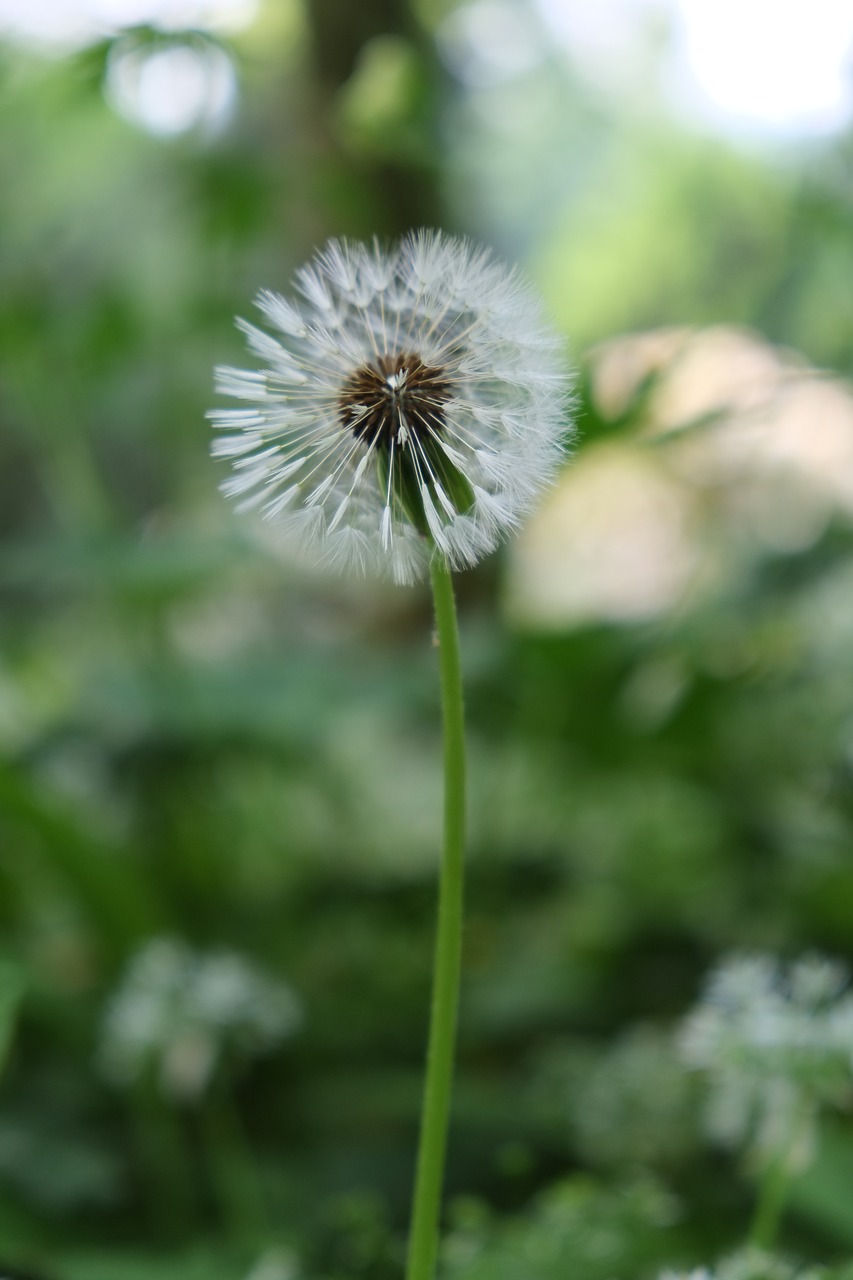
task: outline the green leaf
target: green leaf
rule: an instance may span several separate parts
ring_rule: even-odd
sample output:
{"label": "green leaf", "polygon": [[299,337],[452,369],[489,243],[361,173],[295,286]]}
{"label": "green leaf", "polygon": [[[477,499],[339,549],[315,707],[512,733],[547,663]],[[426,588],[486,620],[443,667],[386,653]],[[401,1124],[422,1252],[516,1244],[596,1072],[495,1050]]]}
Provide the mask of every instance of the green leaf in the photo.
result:
{"label": "green leaf", "polygon": [[853,1135],[836,1123],[824,1122],[821,1129],[818,1151],[814,1164],[793,1184],[790,1197],[791,1207],[797,1216],[807,1220],[834,1239],[840,1245],[853,1246],[853,1215],[851,1211],[851,1188],[853,1184]]}
{"label": "green leaf", "polygon": [[0,1072],[1,1074],[13,1040],[18,1010],[23,998],[26,986],[26,980],[22,967],[15,962],[0,957]]}
{"label": "green leaf", "polygon": [[224,1258],[219,1254],[197,1252],[192,1254],[141,1257],[137,1254],[90,1253],[74,1255],[65,1259],[61,1273],[63,1280],[234,1280],[234,1276],[241,1276],[247,1268],[241,1268],[234,1259]]}

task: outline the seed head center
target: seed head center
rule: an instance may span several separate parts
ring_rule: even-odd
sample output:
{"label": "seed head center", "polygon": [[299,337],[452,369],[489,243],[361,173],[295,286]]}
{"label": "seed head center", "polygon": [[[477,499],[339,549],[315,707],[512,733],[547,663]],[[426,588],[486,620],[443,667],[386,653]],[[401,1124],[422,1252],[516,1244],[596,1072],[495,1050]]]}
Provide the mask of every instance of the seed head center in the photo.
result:
{"label": "seed head center", "polygon": [[445,426],[444,406],[451,396],[451,386],[443,369],[426,365],[417,354],[404,352],[383,355],[359,368],[343,384],[338,401],[339,420],[360,440],[389,451],[393,445],[405,448],[420,440],[422,444],[432,436],[441,434]]}

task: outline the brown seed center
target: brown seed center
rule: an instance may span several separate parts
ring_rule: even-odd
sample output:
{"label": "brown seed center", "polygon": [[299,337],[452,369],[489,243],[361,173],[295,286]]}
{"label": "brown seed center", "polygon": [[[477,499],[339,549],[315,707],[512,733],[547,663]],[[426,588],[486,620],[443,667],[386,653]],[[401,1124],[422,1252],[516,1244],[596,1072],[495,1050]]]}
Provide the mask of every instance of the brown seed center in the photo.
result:
{"label": "brown seed center", "polygon": [[342,425],[350,429],[359,440],[390,450],[392,442],[405,447],[413,435],[422,439],[442,432],[445,426],[444,406],[451,396],[451,386],[442,368],[428,366],[414,353],[385,354],[358,369],[343,385],[338,402],[339,417]]}

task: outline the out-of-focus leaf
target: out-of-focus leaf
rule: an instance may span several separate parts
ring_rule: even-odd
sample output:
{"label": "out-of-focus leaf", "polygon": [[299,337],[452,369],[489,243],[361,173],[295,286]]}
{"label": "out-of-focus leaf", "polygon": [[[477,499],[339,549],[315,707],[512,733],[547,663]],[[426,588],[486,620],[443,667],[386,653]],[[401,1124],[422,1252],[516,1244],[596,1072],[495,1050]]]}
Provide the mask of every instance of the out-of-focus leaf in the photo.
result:
{"label": "out-of-focus leaf", "polygon": [[131,1253],[83,1253],[69,1254],[62,1259],[62,1280],[232,1280],[243,1275],[245,1270],[236,1257],[223,1256],[221,1249],[171,1255],[148,1255],[135,1251]]}
{"label": "out-of-focus leaf", "polygon": [[22,967],[13,961],[0,956],[0,1077],[7,1056],[13,1042],[17,1013],[26,989],[26,979]]}
{"label": "out-of-focus leaf", "polygon": [[129,859],[103,843],[98,835],[81,824],[67,807],[50,800],[17,770],[0,769],[0,820],[6,839],[13,847],[21,834],[27,845],[34,840],[44,860],[60,874],[82,909],[97,925],[103,936],[123,953],[133,939],[152,931],[162,916],[149,889]]}
{"label": "out-of-focus leaf", "polygon": [[66,1213],[94,1206],[112,1206],[120,1197],[122,1186],[117,1161],[99,1145],[79,1134],[72,1138],[48,1131],[37,1119],[24,1114],[20,1117],[0,1117],[0,1178],[6,1188],[14,1188],[23,1200],[37,1208],[53,1213]]}
{"label": "out-of-focus leaf", "polygon": [[796,1215],[831,1236],[838,1245],[853,1249],[853,1223],[850,1194],[853,1183],[853,1134],[848,1126],[843,1129],[838,1123],[826,1122],[822,1126],[815,1163],[795,1180],[791,1191],[791,1204]]}
{"label": "out-of-focus leaf", "polygon": [[159,598],[182,597],[190,590],[225,574],[247,556],[247,546],[236,537],[226,536],[216,540],[178,537],[141,539],[125,542],[116,538],[73,542],[67,538],[40,544],[34,541],[6,546],[0,555],[0,586],[45,591],[75,591],[81,588],[120,593],[151,603]]}

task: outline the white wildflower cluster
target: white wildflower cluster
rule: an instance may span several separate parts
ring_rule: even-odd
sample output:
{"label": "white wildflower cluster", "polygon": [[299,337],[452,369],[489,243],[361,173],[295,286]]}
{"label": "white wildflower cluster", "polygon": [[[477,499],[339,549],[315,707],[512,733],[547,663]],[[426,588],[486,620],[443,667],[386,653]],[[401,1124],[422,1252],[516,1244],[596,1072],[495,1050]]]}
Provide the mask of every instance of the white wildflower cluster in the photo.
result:
{"label": "white wildflower cluster", "polygon": [[243,1062],[274,1047],[296,1030],[301,1020],[299,1001],[288,986],[261,973],[242,956],[221,950],[200,954],[174,938],[157,938],[147,943],[132,960],[121,983],[106,1007],[98,1056],[104,1074],[118,1084],[128,1084],[152,1074],[163,1093],[173,1101],[190,1102],[202,1096],[221,1062]]}
{"label": "white wildflower cluster", "polygon": [[674,1053],[671,1035],[641,1024],[620,1037],[570,1084],[571,1125],[580,1151],[591,1163],[616,1168],[668,1165],[682,1160],[700,1140],[695,1115],[697,1082],[687,1075]]}
{"label": "white wildflower cluster", "polygon": [[709,1127],[716,1138],[729,1145],[750,1143],[759,1159],[783,1158],[796,1168],[811,1159],[817,1115],[822,1103],[842,1105],[853,1095],[853,995],[846,989],[847,975],[843,967],[818,957],[806,957],[786,968],[773,958],[756,955],[728,959],[712,974],[701,1002],[685,1021],[681,1037],[682,1054],[689,1066],[707,1071],[710,1079]]}
{"label": "white wildflower cluster", "polygon": [[557,338],[543,323],[539,302],[517,273],[501,265],[489,252],[437,232],[421,231],[409,235],[391,250],[334,240],[296,273],[294,298],[262,290],[255,302],[275,337],[243,320],[237,321],[264,368],[248,371],[224,367],[217,369],[217,391],[249,403],[250,407],[213,411],[209,416],[221,433],[213,446],[214,455],[232,460],[234,474],[222,487],[245,508],[258,508],[322,561],[345,568],[383,572],[402,584],[423,576],[434,553],[455,568],[472,566],[516,525],[557,471],[568,434],[566,382]]}
{"label": "white wildflower cluster", "polygon": [[297,1259],[294,1253],[287,1248],[279,1246],[266,1250],[246,1274],[245,1280],[296,1280],[299,1274],[299,1269]]}
{"label": "white wildflower cluster", "polygon": [[751,1246],[747,1246],[717,1263],[714,1268],[700,1267],[685,1271],[667,1270],[659,1274],[659,1280],[820,1280],[824,1273],[820,1268],[803,1268],[778,1255]]}

